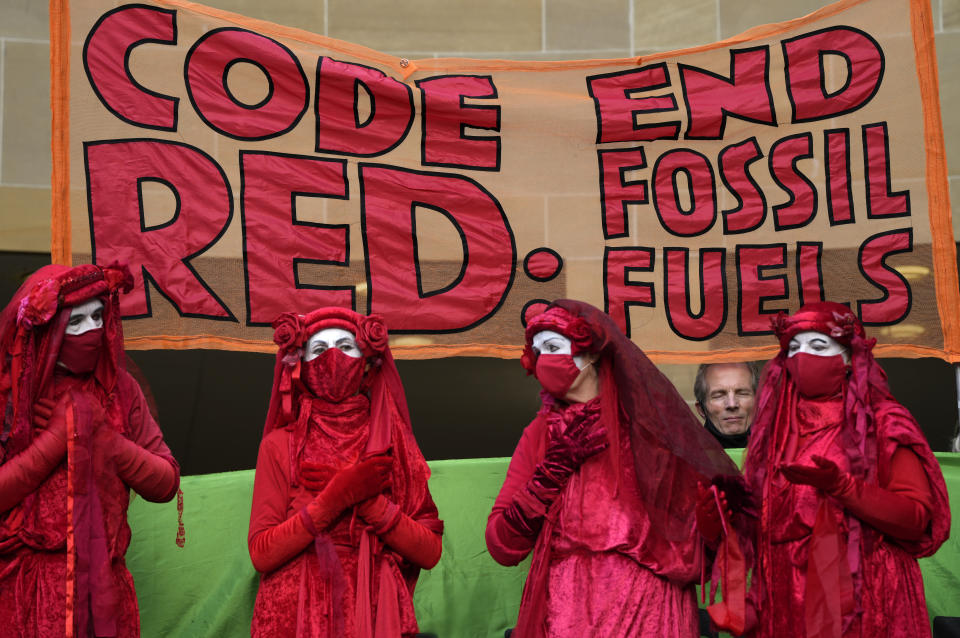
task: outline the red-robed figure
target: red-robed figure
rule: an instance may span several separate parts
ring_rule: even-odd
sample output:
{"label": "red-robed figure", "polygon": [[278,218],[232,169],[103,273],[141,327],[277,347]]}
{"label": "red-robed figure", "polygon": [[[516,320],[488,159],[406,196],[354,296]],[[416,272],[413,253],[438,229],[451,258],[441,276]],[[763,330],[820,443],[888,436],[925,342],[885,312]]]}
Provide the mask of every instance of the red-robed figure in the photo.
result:
{"label": "red-robed figure", "polygon": [[417,634],[412,596],[420,568],[432,568],[440,559],[442,524],[428,489],[429,469],[413,436],[403,389],[388,345],[387,330],[378,315],[364,316],[343,308],[322,308],[306,315],[284,314],[274,322],[277,355],[271,401],[257,463],[248,541],[251,560],[261,575],[251,630],[254,637],[395,638]]}
{"label": "red-robed figure", "polygon": [[588,304],[562,299],[528,322],[522,364],[544,387],[542,408],[526,428],[511,460],[505,480],[488,520],[485,537],[491,556],[503,565],[515,565],[533,551],[515,634],[524,638],[598,636],[675,638],[698,636],[698,613],[694,587],[706,566],[695,523],[696,483],[737,482],[738,470],[713,437],[705,431],[675,388],[605,314]]}
{"label": "red-robed figure", "polygon": [[140,386],[125,369],[118,295],[133,284],[127,267],[83,265],[72,268],[54,265],[39,269],[21,287],[0,316],[0,412],[4,422],[0,438],[0,616],[4,635],[32,638],[64,636],[133,638],[140,635],[137,601],[132,578],[123,561],[131,536],[126,517],[130,487],[149,501],[165,502],[177,493],[180,469],[164,442],[161,431],[151,415]]}
{"label": "red-robed figure", "polygon": [[875,341],[866,339],[862,324],[845,305],[823,302],[806,305],[792,316],[780,315],[772,325],[782,348],[765,371],[743,474],[760,510],[756,533],[756,560],[749,597],[748,625],[753,624],[753,635],[764,638],[913,638],[931,635],[918,558],[934,553],[949,535],[950,515],[945,484],[938,464],[915,420],[891,395],[884,374],[870,352]]}

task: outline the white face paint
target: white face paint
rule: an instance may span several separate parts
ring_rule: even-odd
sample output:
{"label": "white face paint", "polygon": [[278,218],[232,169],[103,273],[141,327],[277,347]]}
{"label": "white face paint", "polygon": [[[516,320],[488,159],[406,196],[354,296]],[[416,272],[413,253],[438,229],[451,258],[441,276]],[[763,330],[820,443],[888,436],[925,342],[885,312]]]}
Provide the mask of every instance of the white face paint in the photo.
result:
{"label": "white face paint", "polygon": [[825,357],[834,356],[838,354],[842,355],[844,362],[849,364],[849,353],[848,348],[836,341],[828,335],[814,331],[805,331],[797,334],[792,338],[788,346],[788,358],[800,352]]}
{"label": "white face paint", "polygon": [[[532,341],[532,347],[534,351],[540,355],[571,355],[572,351],[572,344],[570,340],[561,334],[549,330],[545,330],[534,334]],[[588,362],[585,357],[578,355],[573,357],[574,362],[577,367],[582,370]]]}
{"label": "white face paint", "polygon": [[65,330],[65,334],[70,335],[80,335],[94,329],[98,329],[103,327],[103,304],[101,300],[97,299],[93,299],[85,303],[72,308],[69,320]]}
{"label": "white face paint", "polygon": [[353,358],[361,358],[362,354],[356,343],[355,337],[351,332],[337,328],[328,328],[319,331],[311,336],[308,341],[302,357],[304,361],[310,361],[330,348],[336,348],[345,354]]}

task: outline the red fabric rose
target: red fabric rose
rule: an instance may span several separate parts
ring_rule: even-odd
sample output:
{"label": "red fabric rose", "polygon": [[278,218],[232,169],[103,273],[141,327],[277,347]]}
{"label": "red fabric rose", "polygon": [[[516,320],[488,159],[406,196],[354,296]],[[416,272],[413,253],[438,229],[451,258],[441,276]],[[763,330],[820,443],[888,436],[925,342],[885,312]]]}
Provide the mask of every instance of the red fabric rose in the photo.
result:
{"label": "red fabric rose", "polygon": [[280,315],[272,324],[274,331],[273,339],[281,351],[298,348],[303,340],[303,327],[299,314],[287,312]]}
{"label": "red fabric rose", "polygon": [[530,344],[527,344],[524,348],[521,358],[521,363],[528,375],[533,374],[535,370],[537,356],[534,353]]}
{"label": "red fabric rose", "polygon": [[572,353],[577,354],[583,352],[588,352],[592,350],[593,340],[593,333],[584,319],[578,316],[568,327],[565,333],[572,343]]}
{"label": "red fabric rose", "polygon": [[115,262],[103,268],[104,278],[111,289],[118,289],[124,293],[128,293],[134,288],[134,280],[131,271],[126,263]]}
{"label": "red fabric rose", "polygon": [[21,300],[17,316],[17,323],[31,328],[46,324],[56,313],[59,307],[59,282],[54,279],[48,279],[38,284],[29,294]]}
{"label": "red fabric rose", "polygon": [[382,353],[387,346],[389,337],[387,329],[380,315],[373,314],[365,317],[360,321],[357,329],[356,340],[358,345],[363,352],[368,355],[373,354]]}

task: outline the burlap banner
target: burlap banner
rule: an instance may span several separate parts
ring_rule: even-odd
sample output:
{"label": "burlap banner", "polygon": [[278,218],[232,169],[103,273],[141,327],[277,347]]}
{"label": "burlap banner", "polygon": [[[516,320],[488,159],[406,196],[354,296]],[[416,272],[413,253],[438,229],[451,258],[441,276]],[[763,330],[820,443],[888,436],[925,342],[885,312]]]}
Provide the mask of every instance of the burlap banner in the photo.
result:
{"label": "burlap banner", "polygon": [[281,312],[335,304],[384,315],[400,356],[519,355],[523,317],[546,300],[567,297],[586,300],[608,311],[638,344],[662,362],[762,358],[771,352],[770,316],[822,298],[849,303],[878,340],[880,355],[960,357],[957,274],[948,198],[929,5],[905,0],[843,1],[788,23],[764,26],[718,44],[635,59],[541,63],[457,59],[408,61],[321,36],[175,0],[117,6],[105,0],[76,0],[51,6],[54,119],[54,260],[130,263],[137,288],[123,300],[128,347],[203,347],[271,351],[269,323]]}

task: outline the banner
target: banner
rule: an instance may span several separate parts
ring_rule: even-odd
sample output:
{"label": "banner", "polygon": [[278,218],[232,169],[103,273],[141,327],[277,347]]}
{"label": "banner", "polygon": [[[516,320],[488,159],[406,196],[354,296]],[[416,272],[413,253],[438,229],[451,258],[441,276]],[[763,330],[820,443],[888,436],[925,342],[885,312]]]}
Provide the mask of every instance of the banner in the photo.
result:
{"label": "banner", "polygon": [[933,356],[960,362],[960,304],[941,126],[931,16],[926,0],[845,0],[788,23],[764,26],[717,44],[639,58],[548,63],[452,59],[405,60],[306,32],[175,0],[117,6],[104,0],[53,1],[51,7],[54,144],[53,256],[56,262],[130,263],[136,288],[122,300],[128,348],[219,348],[273,352],[270,323],[280,312],[336,305],[384,315],[398,356],[519,356],[525,318],[554,298],[580,298],[606,310],[633,340],[658,361],[762,359],[775,351],[769,319],[822,298],[849,304],[879,342],[878,356]]}

